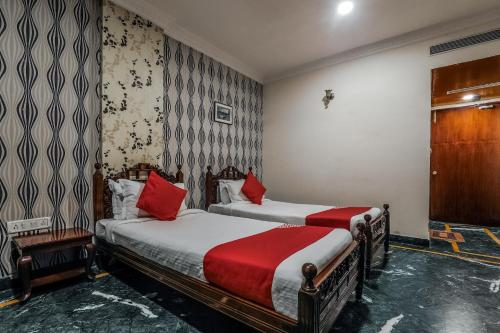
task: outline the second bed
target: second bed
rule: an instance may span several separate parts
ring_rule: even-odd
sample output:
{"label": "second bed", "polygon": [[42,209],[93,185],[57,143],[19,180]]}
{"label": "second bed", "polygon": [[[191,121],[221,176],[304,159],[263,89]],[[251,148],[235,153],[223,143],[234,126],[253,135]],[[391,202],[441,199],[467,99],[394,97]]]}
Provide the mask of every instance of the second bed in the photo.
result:
{"label": "second bed", "polygon": [[[379,250],[383,249],[386,254],[389,250],[390,222],[389,204],[383,204],[384,210],[376,207],[342,207],[308,204],[300,204],[263,199],[261,206],[248,201],[224,202],[221,191],[220,185],[226,181],[236,181],[245,179],[245,174],[232,166],[227,167],[214,176],[210,165],[206,174],[206,207],[209,212],[224,215],[249,218],[259,220],[285,223],[297,225],[304,225],[309,224],[308,218],[333,210],[347,216],[345,228],[351,231],[355,237],[357,231],[356,224],[366,224],[367,253],[365,278],[369,278],[373,260]],[[329,226],[327,220],[325,226]]]}

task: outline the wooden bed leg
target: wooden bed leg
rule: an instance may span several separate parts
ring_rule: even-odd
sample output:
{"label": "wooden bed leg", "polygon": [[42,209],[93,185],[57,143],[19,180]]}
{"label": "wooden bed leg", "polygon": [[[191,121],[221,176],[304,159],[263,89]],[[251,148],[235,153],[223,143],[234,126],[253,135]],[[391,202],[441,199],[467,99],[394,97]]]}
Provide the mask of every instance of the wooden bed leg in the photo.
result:
{"label": "wooden bed leg", "polygon": [[313,281],[317,274],[317,267],[311,263],[307,263],[302,266],[302,272],[305,279],[299,292],[298,303],[298,310],[299,332],[308,333],[319,333],[319,319],[320,307],[318,290],[315,286]]}
{"label": "wooden bed leg", "polygon": [[180,165],[177,165],[177,170],[178,168],[176,175],[176,182],[179,183],[184,183],[184,176],[182,170],[182,165],[178,164]]}
{"label": "wooden bed leg", "polygon": [[93,185],[94,219],[94,228],[93,232],[95,233],[95,223],[99,220],[103,219],[105,214],[104,209],[104,180],[102,172],[102,167],[100,163],[95,163],[95,172],[93,176]]}
{"label": "wooden bed leg", "polygon": [[17,261],[17,266],[19,277],[22,283],[22,294],[19,298],[20,302],[24,303],[30,298],[32,289],[31,284],[31,273],[32,257],[29,255],[24,255],[26,256],[19,257]]}
{"label": "wooden bed leg", "polygon": [[212,198],[212,191],[213,183],[212,185],[213,179],[212,168],[211,166],[207,166],[207,170],[205,180],[205,210],[209,210],[208,209],[210,205],[214,200],[214,198]]}
{"label": "wooden bed leg", "polygon": [[85,245],[85,248],[87,252],[87,256],[85,268],[86,274],[88,279],[92,281],[96,280],[95,279],[95,274],[92,270],[92,266],[94,262],[96,251],[96,247],[93,243],[89,243]]}
{"label": "wooden bed leg", "polygon": [[384,210],[383,214],[385,218],[385,233],[384,248],[385,254],[387,254],[389,250],[390,236],[390,219],[389,204],[384,204],[383,206]]}
{"label": "wooden bed leg", "polygon": [[365,231],[368,228],[364,225],[358,223],[357,227],[359,231],[357,238],[358,244],[359,242],[360,253],[358,265],[358,282],[356,288],[356,299],[361,301],[362,297],[365,278],[366,253],[367,245]]}
{"label": "wooden bed leg", "polygon": [[371,215],[367,214],[365,216],[364,214],[365,225],[365,229],[364,229],[366,249],[365,252],[365,276],[366,280],[370,279],[372,256],[373,236],[371,227],[370,222],[372,218]]}

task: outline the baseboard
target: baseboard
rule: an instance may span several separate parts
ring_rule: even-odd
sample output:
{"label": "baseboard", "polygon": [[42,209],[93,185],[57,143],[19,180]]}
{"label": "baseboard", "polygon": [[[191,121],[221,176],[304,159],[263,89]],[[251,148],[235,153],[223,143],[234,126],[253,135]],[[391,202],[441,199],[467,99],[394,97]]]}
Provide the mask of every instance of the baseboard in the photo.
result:
{"label": "baseboard", "polygon": [[402,243],[403,244],[413,245],[425,247],[430,247],[430,242],[428,239],[424,239],[407,236],[391,234],[390,237],[390,242]]}

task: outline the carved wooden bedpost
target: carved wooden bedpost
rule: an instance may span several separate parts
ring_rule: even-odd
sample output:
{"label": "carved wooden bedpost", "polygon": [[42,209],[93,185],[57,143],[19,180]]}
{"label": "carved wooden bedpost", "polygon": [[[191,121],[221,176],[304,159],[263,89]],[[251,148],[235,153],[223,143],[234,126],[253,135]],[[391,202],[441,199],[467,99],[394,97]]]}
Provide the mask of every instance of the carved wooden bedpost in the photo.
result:
{"label": "carved wooden bedpost", "polygon": [[315,333],[319,332],[319,322],[320,305],[319,292],[314,283],[314,279],[316,276],[318,271],[316,266],[311,263],[305,263],[302,267],[302,272],[305,279],[299,292],[298,299],[299,304],[298,308],[299,332]]}
{"label": "carved wooden bedpost", "polygon": [[250,170],[248,171],[253,173],[253,169],[252,166],[249,166],[248,170]]}
{"label": "carved wooden bedpost", "polygon": [[386,254],[387,254],[389,250],[390,234],[390,219],[389,204],[384,204],[383,206],[384,210],[383,214],[385,217],[385,231],[386,237],[384,241],[384,250]]}
{"label": "carved wooden bedpost", "polygon": [[182,165],[178,164],[180,165],[177,165],[177,170],[178,168],[176,175],[176,182],[179,183],[184,183],[184,178],[182,170]]}
{"label": "carved wooden bedpost", "polygon": [[94,232],[95,230],[95,223],[99,220],[104,218],[104,180],[103,175],[101,169],[102,169],[101,164],[95,162],[95,172],[93,176],[93,186],[94,220]]}
{"label": "carved wooden bedpost", "polygon": [[212,167],[207,165],[207,169],[205,181],[205,208],[207,211],[210,205],[213,201],[212,194],[212,186],[213,188],[212,181],[213,176],[212,171]]}
{"label": "carved wooden bedpost", "polygon": [[366,269],[365,278],[368,280],[370,277],[371,264],[372,256],[372,245],[373,247],[372,240],[373,238],[371,225],[370,224],[371,219],[372,219],[371,215],[367,214],[364,215],[365,225],[365,230],[364,235],[365,233],[367,241],[366,240],[367,245],[366,248]]}
{"label": "carved wooden bedpost", "polygon": [[317,268],[314,264],[308,263],[307,263],[302,266],[302,272],[305,278],[305,280],[302,286],[303,289],[308,292],[312,292],[316,291],[316,287],[314,285],[314,281],[313,281],[317,274]]}
{"label": "carved wooden bedpost", "polygon": [[366,229],[370,229],[369,224],[368,226],[361,224],[359,224],[356,226],[359,232],[356,238],[359,244],[359,250],[360,252],[358,264],[358,283],[356,287],[356,299],[361,301],[362,297],[365,278],[365,267],[367,266],[366,261],[368,257],[367,254]]}

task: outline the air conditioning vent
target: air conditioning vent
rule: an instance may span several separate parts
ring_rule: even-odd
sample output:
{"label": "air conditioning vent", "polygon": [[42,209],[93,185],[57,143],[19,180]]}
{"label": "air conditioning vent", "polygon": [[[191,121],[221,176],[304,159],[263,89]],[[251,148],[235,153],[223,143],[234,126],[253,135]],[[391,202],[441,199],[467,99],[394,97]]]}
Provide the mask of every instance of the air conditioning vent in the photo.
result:
{"label": "air conditioning vent", "polygon": [[495,30],[491,31],[470,36],[447,42],[432,46],[431,45],[430,51],[430,55],[433,55],[442,53],[457,49],[466,47],[478,44],[500,39],[500,28]]}

